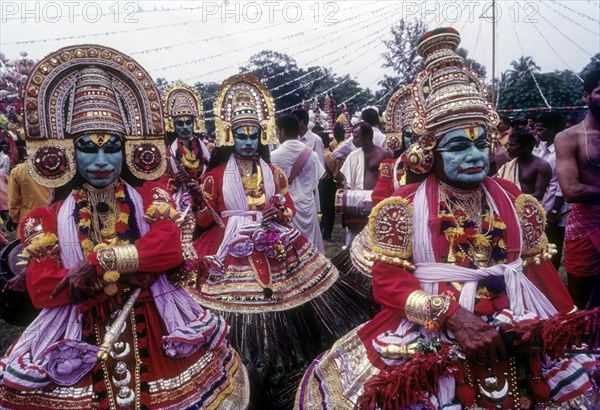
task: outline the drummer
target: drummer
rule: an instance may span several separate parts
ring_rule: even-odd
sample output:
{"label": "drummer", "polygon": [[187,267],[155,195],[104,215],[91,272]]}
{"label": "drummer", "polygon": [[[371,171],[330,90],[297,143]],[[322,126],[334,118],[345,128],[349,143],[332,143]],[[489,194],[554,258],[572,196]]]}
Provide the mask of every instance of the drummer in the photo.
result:
{"label": "drummer", "polygon": [[[392,152],[373,143],[373,129],[371,125],[366,122],[360,122],[353,126],[353,143],[358,149],[350,153],[346,159],[340,171],[343,178],[343,185],[346,190],[357,190],[372,191],[377,183],[379,165],[384,160],[393,156]],[[346,226],[346,247],[350,246],[354,238],[367,223],[366,217],[363,225],[358,225]],[[370,192],[366,197],[370,198]]]}

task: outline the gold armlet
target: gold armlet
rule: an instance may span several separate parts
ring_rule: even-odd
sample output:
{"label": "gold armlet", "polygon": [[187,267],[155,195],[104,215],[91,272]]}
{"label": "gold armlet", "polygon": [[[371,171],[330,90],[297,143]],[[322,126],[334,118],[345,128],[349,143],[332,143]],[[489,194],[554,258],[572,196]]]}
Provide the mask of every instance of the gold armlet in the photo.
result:
{"label": "gold armlet", "polygon": [[523,266],[524,268],[530,265],[539,265],[543,261],[552,259],[552,257],[558,253],[557,248],[555,244],[548,243],[542,251],[537,254],[532,255],[523,258]]}
{"label": "gold armlet", "polygon": [[449,310],[451,301],[448,296],[436,295],[432,295],[420,290],[418,290],[411,293],[407,299],[405,306],[405,311],[407,319],[413,322],[424,326],[426,331],[431,332],[440,330],[440,321]]}
{"label": "gold armlet", "polygon": [[132,273],[138,271],[139,263],[139,257],[137,249],[132,243],[128,245],[121,245],[113,247],[115,251],[116,257],[116,270],[121,273]]}
{"label": "gold armlet", "polygon": [[371,252],[365,254],[365,258],[370,261],[374,262],[378,261],[400,267],[408,271],[412,272],[416,270],[416,266],[411,262],[409,260],[398,257],[393,256],[389,256],[382,254]]}
{"label": "gold armlet", "polygon": [[551,259],[556,253],[556,246],[549,244],[545,233],[546,221],[546,214],[544,209],[539,202],[533,196],[526,194],[521,194],[515,201],[515,208],[521,225],[522,235],[522,249],[523,267],[530,265],[538,265],[544,260]]}
{"label": "gold armlet", "polygon": [[[105,275],[112,272],[121,273],[130,273],[137,272],[139,264],[139,257],[137,249],[132,243],[128,245],[121,245],[100,249],[97,254],[97,258],[100,265],[105,271]],[[114,275],[103,279],[109,282],[113,282],[117,280],[110,280]]]}
{"label": "gold armlet", "polygon": [[428,293],[421,290],[416,290],[411,293],[408,297],[405,306],[405,310],[406,318],[410,321],[416,323],[420,325],[424,325],[427,319],[427,300],[431,295]]}

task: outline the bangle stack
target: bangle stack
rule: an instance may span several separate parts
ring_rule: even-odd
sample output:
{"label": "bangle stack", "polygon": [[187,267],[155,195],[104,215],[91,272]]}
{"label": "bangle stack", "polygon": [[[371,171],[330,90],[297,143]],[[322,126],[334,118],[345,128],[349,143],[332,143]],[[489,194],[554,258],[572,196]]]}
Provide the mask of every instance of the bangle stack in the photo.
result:
{"label": "bangle stack", "polygon": [[420,325],[424,326],[426,331],[430,332],[439,331],[440,327],[440,321],[450,308],[450,299],[448,296],[432,295],[421,290],[416,290],[410,294],[406,301],[405,308],[406,318],[411,321]]}
{"label": "bangle stack", "polygon": [[118,289],[116,283],[119,279],[121,273],[132,273],[138,271],[139,259],[137,249],[134,244],[128,245],[121,245],[103,248],[97,251],[97,259],[104,272],[102,279],[106,284],[104,288],[104,292],[109,295],[115,295]]}

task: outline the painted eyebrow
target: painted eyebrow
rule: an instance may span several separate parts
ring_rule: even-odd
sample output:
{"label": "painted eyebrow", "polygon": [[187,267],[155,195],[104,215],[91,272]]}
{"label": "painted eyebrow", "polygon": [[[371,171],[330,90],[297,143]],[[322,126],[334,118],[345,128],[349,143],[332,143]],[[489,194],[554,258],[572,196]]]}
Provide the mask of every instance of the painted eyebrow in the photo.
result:
{"label": "painted eyebrow", "polygon": [[[456,137],[452,137],[449,141],[446,142],[444,146],[448,145],[452,143],[457,142],[471,141],[467,136],[454,136]],[[485,139],[485,134],[481,134],[477,140],[474,141],[477,141],[483,139]]]}
{"label": "painted eyebrow", "polygon": [[[95,145],[92,140],[87,141],[83,141],[83,139],[81,139],[76,142],[76,146],[77,145],[81,147],[95,146]],[[117,138],[113,140],[112,139],[108,141],[105,145],[116,145],[121,144],[121,140]]]}

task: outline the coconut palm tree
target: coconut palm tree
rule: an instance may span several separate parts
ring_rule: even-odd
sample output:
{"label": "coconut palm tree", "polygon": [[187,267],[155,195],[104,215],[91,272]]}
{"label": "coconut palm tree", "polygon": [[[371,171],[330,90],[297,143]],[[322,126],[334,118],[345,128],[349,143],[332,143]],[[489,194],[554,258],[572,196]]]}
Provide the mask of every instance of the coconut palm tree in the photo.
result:
{"label": "coconut palm tree", "polygon": [[505,85],[509,86],[514,84],[520,79],[524,76],[529,74],[529,72],[539,72],[542,68],[536,64],[530,56],[521,56],[519,59],[510,63],[513,68],[508,70],[504,74],[506,75],[505,80]]}

